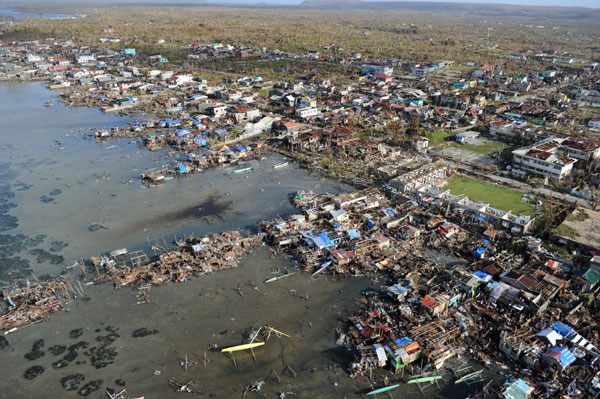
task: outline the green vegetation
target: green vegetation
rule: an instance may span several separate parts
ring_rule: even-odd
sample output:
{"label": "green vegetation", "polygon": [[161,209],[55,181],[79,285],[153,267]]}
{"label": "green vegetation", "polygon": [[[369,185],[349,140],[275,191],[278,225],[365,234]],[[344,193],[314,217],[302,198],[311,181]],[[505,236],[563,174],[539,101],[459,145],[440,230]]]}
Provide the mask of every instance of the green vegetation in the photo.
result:
{"label": "green vegetation", "polygon": [[452,194],[459,195],[466,195],[472,200],[489,204],[491,207],[505,211],[509,211],[515,214],[531,215],[535,215],[535,209],[533,205],[527,202],[522,201],[523,193],[518,191],[501,186],[487,183],[474,179],[461,176],[453,176],[448,182],[446,187]]}
{"label": "green vegetation", "polygon": [[464,150],[484,155],[489,155],[494,153],[501,152],[506,146],[506,144],[497,141],[489,140],[483,140],[477,144],[461,144],[457,143],[453,144],[455,146]]}
{"label": "green vegetation", "polygon": [[460,65],[456,64],[449,67],[448,68],[449,70],[456,71],[460,71],[464,72],[466,71],[470,71],[474,69],[474,67],[464,65]]}
{"label": "green vegetation", "polygon": [[567,238],[571,238],[573,239],[578,237],[579,235],[576,231],[576,230],[570,227],[563,224],[561,224],[555,229],[554,233],[559,236],[561,236]]}
{"label": "green vegetation", "polygon": [[443,130],[438,129],[434,129],[426,135],[429,141],[429,146],[433,148],[437,147],[445,143],[447,140],[451,135],[450,133],[446,132]]}

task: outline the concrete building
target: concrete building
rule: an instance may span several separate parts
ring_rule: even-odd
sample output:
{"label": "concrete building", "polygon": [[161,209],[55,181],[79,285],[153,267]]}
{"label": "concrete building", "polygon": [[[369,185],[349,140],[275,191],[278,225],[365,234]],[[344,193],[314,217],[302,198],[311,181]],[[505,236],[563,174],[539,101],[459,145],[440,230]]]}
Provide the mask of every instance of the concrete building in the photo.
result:
{"label": "concrete building", "polygon": [[392,75],[393,73],[393,67],[385,65],[377,64],[362,64],[361,67],[361,73],[366,74],[376,75],[379,74]]}
{"label": "concrete building", "polygon": [[551,138],[540,141],[532,146],[519,149],[513,151],[513,166],[528,173],[534,174],[559,180],[570,175],[573,167],[577,159],[561,154],[559,150],[562,144],[566,139],[558,138]]}

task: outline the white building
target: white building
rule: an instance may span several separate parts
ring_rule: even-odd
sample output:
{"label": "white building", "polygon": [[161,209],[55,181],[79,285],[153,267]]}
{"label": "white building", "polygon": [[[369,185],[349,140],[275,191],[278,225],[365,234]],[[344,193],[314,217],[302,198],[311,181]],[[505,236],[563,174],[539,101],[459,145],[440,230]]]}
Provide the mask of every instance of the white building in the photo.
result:
{"label": "white building", "polygon": [[588,127],[592,129],[600,129],[600,120],[590,120],[588,123]]}
{"label": "white building", "polygon": [[560,150],[563,154],[584,162],[596,160],[596,159],[600,158],[600,143],[595,141],[589,140],[579,139],[570,137],[562,142]]}
{"label": "white building", "polygon": [[578,160],[567,155],[564,155],[559,152],[562,144],[566,139],[560,138],[550,138],[540,141],[532,146],[519,149],[513,151],[513,166],[529,173],[551,178],[559,180],[571,174],[574,163]]}
{"label": "white building", "polygon": [[305,108],[300,108],[296,109],[295,113],[296,117],[302,118],[304,119],[316,116],[318,116],[320,113],[319,109],[315,107],[303,107]]}
{"label": "white building", "polygon": [[42,57],[36,54],[28,54],[25,58],[25,62],[28,63],[33,63],[42,61]]}
{"label": "white building", "polygon": [[385,65],[377,64],[362,64],[361,67],[361,72],[364,74],[369,74],[374,75],[381,74],[390,75],[390,77],[393,73],[393,67]]}
{"label": "white building", "polygon": [[95,62],[96,58],[96,55],[94,54],[81,54],[83,55],[78,55],[76,59],[79,64],[83,64],[93,62]]}

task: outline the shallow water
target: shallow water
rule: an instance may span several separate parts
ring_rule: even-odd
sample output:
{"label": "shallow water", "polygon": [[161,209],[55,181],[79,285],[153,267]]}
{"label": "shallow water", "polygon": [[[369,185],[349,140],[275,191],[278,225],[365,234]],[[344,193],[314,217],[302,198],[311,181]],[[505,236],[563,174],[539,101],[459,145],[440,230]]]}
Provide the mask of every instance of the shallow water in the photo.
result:
{"label": "shallow water", "polygon": [[[182,383],[193,381],[192,388],[204,398],[241,398],[246,385],[256,380],[264,380],[272,369],[282,378],[280,383],[272,374],[261,393],[249,392],[246,398],[277,398],[280,392],[292,393],[286,398],[359,398],[372,388],[365,378],[350,379],[344,370],[355,354],[336,344],[336,330],[344,327],[345,315],[358,309],[353,301],[363,289],[382,285],[361,277],[335,280],[323,275],[316,280],[300,273],[269,284],[262,283],[276,271],[291,270],[288,258],[272,255],[265,246],[244,257],[238,269],[214,273],[180,284],[168,284],[149,291],[150,304],[139,305],[131,289],[115,290],[110,284],[85,286],[86,297],[71,303],[66,311],[51,315],[48,320],[8,335],[0,344],[0,397],[16,398],[103,398],[107,386],[119,391],[123,385],[131,395],[152,398],[183,397],[167,384],[171,377]],[[88,138],[90,129],[124,124],[126,119],[83,108],[69,109],[56,104],[48,109],[42,105],[54,96],[40,84],[0,84],[0,117],[3,122],[0,132],[0,227],[0,266],[8,279],[31,269],[36,275],[55,274],[76,258],[87,257],[121,247],[142,248],[155,243],[168,243],[174,236],[256,226],[257,221],[293,211],[287,200],[288,194],[300,188],[332,193],[344,188],[329,180],[312,177],[293,165],[275,171],[272,167],[282,159],[275,155],[253,165],[255,170],[245,175],[230,175],[233,168],[219,169],[171,181],[150,189],[140,188],[139,172],[168,161],[163,153],[150,153],[127,140],[98,143]],[[243,343],[247,329],[268,324],[292,336],[269,339],[265,346],[255,350],[256,363],[250,353],[237,353],[234,360],[222,353],[208,351],[209,345],[229,346]],[[404,384],[393,398],[464,398],[464,389],[442,384],[443,392],[431,387],[423,394]],[[195,364],[185,373],[179,362],[187,356]],[[297,373],[296,378],[282,371],[287,364]],[[381,386],[383,373],[374,374],[374,385]],[[204,352],[209,363],[203,365]],[[133,178],[136,184],[125,184]]]}
{"label": "shallow water", "polygon": [[156,243],[163,246],[177,236],[235,229],[254,229],[257,222],[294,211],[287,199],[290,193],[302,188],[326,192],[339,192],[340,187],[333,181],[314,177],[295,166],[274,170],[273,165],[282,161],[276,154],[263,161],[253,162],[254,170],[246,174],[230,174],[234,167],[216,169],[188,177],[171,180],[157,187],[142,188],[139,176],[146,168],[159,167],[170,161],[164,152],[149,152],[132,140],[98,142],[88,137],[92,129],[122,125],[128,120],[87,108],[69,108],[56,104],[49,109],[43,106],[47,100],[54,100],[54,94],[38,83],[0,83],[0,103],[8,105],[0,108],[0,119],[3,123],[0,132],[0,157],[4,165],[0,172],[0,208],[2,223],[0,242],[11,246],[0,253],[6,267],[0,269],[0,279],[8,279],[31,270],[37,275],[54,274],[80,257],[86,258],[118,248],[140,249]]}

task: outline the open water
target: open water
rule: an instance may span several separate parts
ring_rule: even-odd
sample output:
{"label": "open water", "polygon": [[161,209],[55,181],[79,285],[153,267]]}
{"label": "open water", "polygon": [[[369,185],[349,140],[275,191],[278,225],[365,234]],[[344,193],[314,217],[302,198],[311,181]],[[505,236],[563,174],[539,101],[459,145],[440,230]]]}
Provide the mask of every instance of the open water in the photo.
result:
{"label": "open water", "polygon": [[28,18],[51,19],[63,19],[69,16],[65,14],[51,13],[40,13],[19,11],[11,9],[5,8],[0,8],[0,17],[10,17],[19,19],[22,18]]}
{"label": "open water", "polygon": [[[292,270],[289,260],[262,247],[243,258],[239,268],[211,274],[180,284],[168,284],[149,291],[150,303],[138,305],[131,289],[116,290],[109,284],[85,286],[85,295],[49,319],[0,338],[0,398],[105,398],[104,389],[124,389],[134,397],[145,395],[145,399],[181,397],[191,394],[175,393],[167,381],[173,378],[192,387],[201,398],[241,398],[246,386],[256,380],[266,380],[261,392],[248,392],[247,398],[277,398],[283,392],[286,398],[358,398],[383,383],[383,373],[375,373],[371,382],[364,378],[350,379],[345,370],[355,353],[334,343],[348,313],[358,309],[354,301],[365,288],[378,287],[385,283],[364,278],[333,279],[324,275],[315,280],[302,273],[266,285],[263,281],[277,271]],[[85,258],[118,248],[144,249],[153,244],[166,245],[176,236],[234,229],[252,229],[257,221],[293,212],[287,196],[299,188],[329,193],[347,189],[330,180],[311,176],[294,165],[274,171],[273,166],[283,160],[277,155],[253,163],[254,171],[244,175],[230,175],[231,169],[220,169],[170,181],[158,187],[142,188],[138,177],[145,168],[161,166],[170,160],[162,152],[150,153],[131,140],[97,142],[89,137],[93,129],[123,125],[127,119],[86,108],[67,108],[57,104],[55,95],[39,83],[1,83],[0,88],[0,281],[32,276],[56,275],[75,259]],[[237,353],[235,359],[209,349],[209,345],[229,346],[243,343],[247,330],[268,324],[288,334],[291,338],[271,336],[264,347],[255,350],[256,362],[249,353]],[[440,389],[428,387],[423,395],[413,387],[403,386],[392,397],[463,399],[466,388],[440,384]],[[192,363],[186,373],[180,362],[187,356]],[[287,364],[297,373],[283,372]]]}

